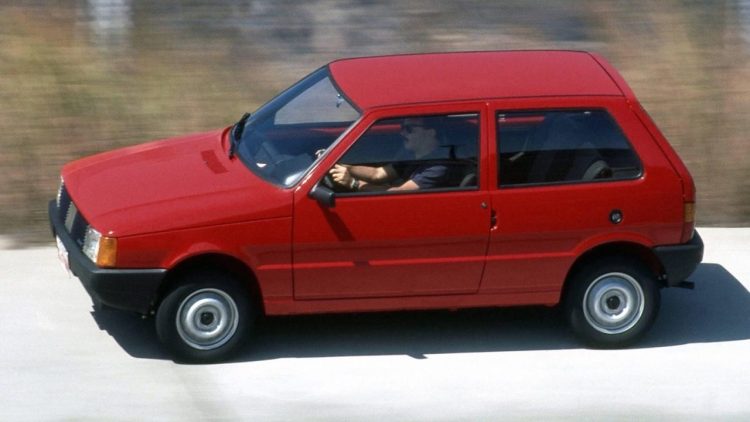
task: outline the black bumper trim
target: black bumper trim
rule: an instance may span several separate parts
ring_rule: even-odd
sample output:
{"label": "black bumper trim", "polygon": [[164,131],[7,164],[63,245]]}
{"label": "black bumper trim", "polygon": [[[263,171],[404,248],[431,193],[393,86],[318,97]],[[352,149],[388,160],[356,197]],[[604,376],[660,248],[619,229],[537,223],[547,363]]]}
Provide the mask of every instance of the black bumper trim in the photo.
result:
{"label": "black bumper trim", "polygon": [[103,304],[118,309],[138,312],[144,314],[149,312],[157,299],[158,290],[166,274],[166,269],[103,269],[96,266],[82,251],[79,246],[66,230],[57,210],[56,201],[49,202],[48,212],[53,236],[59,237],[67,251],[70,270],[81,282],[95,304]]}
{"label": "black bumper trim", "polygon": [[665,271],[667,287],[680,287],[683,281],[690,276],[700,263],[703,257],[704,247],[703,241],[696,230],[691,240],[685,244],[677,245],[654,247],[654,252],[659,259]]}

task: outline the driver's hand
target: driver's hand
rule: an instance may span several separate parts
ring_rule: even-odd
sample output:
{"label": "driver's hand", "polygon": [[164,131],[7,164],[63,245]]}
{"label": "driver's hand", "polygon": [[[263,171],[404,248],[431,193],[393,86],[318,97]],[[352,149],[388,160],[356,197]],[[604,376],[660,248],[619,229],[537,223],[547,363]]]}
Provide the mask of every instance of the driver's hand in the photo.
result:
{"label": "driver's hand", "polygon": [[332,180],[336,183],[343,186],[349,186],[352,182],[352,177],[349,171],[348,167],[343,165],[337,164],[329,170]]}

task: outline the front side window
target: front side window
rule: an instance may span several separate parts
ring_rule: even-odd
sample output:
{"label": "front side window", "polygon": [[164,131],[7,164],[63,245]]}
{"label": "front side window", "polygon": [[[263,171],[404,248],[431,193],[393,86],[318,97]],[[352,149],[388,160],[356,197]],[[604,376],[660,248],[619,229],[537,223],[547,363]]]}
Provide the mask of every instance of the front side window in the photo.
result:
{"label": "front side window", "polygon": [[288,187],[296,183],[312,165],[318,157],[358,119],[360,114],[335,87],[327,68],[321,68],[282,93],[256,111],[246,122],[238,145],[237,152],[242,161],[254,172],[272,183]]}
{"label": "front side window", "polygon": [[477,159],[479,139],[478,113],[441,115],[409,116],[379,120],[364,133],[329,172],[336,189],[341,192],[411,191],[453,188],[473,189],[477,187]]}
{"label": "front side window", "polygon": [[590,181],[634,179],[640,177],[642,170],[640,161],[619,127],[611,116],[604,110],[575,110],[570,111],[512,112],[501,112],[497,114],[497,128],[499,183],[501,187],[526,185],[586,182]]}

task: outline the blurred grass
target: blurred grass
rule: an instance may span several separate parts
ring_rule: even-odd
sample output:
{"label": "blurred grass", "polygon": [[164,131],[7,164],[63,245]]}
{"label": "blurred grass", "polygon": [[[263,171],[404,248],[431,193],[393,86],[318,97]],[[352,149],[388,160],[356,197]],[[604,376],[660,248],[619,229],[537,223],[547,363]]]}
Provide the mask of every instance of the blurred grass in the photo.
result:
{"label": "blurred grass", "polygon": [[72,29],[76,17],[67,15],[65,10],[58,10],[53,18],[40,17],[26,9],[5,7],[0,16],[0,102],[4,110],[0,115],[0,177],[4,182],[0,186],[0,233],[10,234],[24,243],[49,240],[45,202],[54,197],[61,166],[70,160],[106,150],[149,140],[226,126],[246,109],[255,107],[267,98],[254,98],[251,91],[243,92],[237,88],[250,82],[222,69],[230,69],[225,45],[203,45],[200,52],[180,49],[164,53],[169,47],[145,49],[126,56],[113,54],[81,40]]}
{"label": "blurred grass", "polygon": [[[750,224],[750,170],[746,156],[750,151],[750,121],[746,115],[750,108],[750,60],[747,36],[750,29],[750,22],[739,21],[738,2],[662,2],[648,5],[648,14],[619,4],[622,10],[600,15],[610,17],[606,25],[608,44],[615,56],[613,60],[642,102],[693,174],[698,191],[698,224],[709,225],[744,226]],[[640,26],[617,25],[612,16],[627,22],[639,21]]]}
{"label": "blurred grass", "polygon": [[[595,2],[576,1],[563,4],[521,0],[489,4],[478,0],[440,3],[424,0],[374,3],[351,0],[323,0],[307,2],[228,1],[220,5],[196,0],[162,3],[91,0],[69,2],[22,2],[0,7],[0,234],[14,236],[22,245],[49,241],[45,203],[55,195],[61,165],[79,157],[148,140],[223,127],[318,66],[338,57],[406,52],[495,49],[562,48],[594,50],[603,54],[619,69],[692,172],[699,190],[698,223],[705,225],[750,225],[750,168],[747,164],[750,100],[750,13],[740,13],[744,3],[736,1]],[[122,25],[102,29],[92,17],[92,4],[104,5],[128,19]]]}

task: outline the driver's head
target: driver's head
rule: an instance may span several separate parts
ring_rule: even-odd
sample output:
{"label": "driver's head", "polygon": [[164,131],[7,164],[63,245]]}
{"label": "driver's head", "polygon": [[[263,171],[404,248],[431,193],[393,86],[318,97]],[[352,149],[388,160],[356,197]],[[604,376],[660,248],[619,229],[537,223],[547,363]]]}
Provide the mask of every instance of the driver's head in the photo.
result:
{"label": "driver's head", "polygon": [[415,118],[407,118],[402,121],[400,134],[404,137],[405,146],[408,150],[412,151],[418,156],[427,154],[436,148],[439,144],[437,134],[437,128],[435,124],[435,118],[413,117]]}

